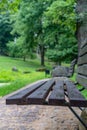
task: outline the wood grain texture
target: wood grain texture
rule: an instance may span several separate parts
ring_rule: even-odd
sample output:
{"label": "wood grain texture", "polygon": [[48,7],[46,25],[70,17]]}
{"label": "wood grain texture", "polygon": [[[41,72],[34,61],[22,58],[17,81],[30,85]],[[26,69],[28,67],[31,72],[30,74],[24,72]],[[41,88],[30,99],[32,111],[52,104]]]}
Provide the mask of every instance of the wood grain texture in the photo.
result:
{"label": "wood grain texture", "polygon": [[65,100],[64,89],[64,85],[63,81],[58,81],[54,87],[52,92],[50,96],[49,97],[49,104],[52,105],[59,105],[57,106],[61,105],[61,106],[65,105]]}
{"label": "wood grain texture", "polygon": [[78,65],[80,65],[87,64],[87,54],[84,55],[78,58]]}
{"label": "wood grain texture", "polygon": [[[48,82],[43,82],[37,83],[33,85],[30,86],[32,87],[27,88],[22,91],[22,90],[15,94],[11,96],[6,99],[6,104],[10,104],[25,105],[33,104],[42,105],[47,105],[64,106],[72,106],[79,107],[77,106],[83,107],[87,107],[87,100],[82,96],[81,92],[79,92],[74,84],[74,81],[73,83],[69,80],[65,81],[61,80],[62,81],[56,81],[55,79],[51,79],[51,80],[46,81]],[[79,76],[79,81],[77,81],[81,84],[82,83],[84,87],[86,85],[87,88],[87,76],[85,82],[84,80],[83,82],[84,78],[82,75],[80,78]],[[65,88],[66,85],[66,90]]]}
{"label": "wood grain texture", "polygon": [[76,106],[83,107],[87,107],[87,101],[83,96],[72,82],[68,81],[66,81],[66,85],[69,99],[70,102],[70,106]]}
{"label": "wood grain texture", "polygon": [[87,77],[87,71],[86,71],[87,69],[87,65],[85,64],[86,65],[78,66],[77,70],[77,74],[78,73]]}
{"label": "wood grain texture", "polygon": [[33,85],[29,86],[29,88],[27,88],[18,92],[19,93],[14,94],[6,99],[6,104],[23,104],[21,103],[26,102],[26,98],[24,98],[33,92],[37,89],[42,85],[45,83],[46,83],[46,81],[42,81]]}
{"label": "wood grain texture", "polygon": [[51,90],[55,82],[53,81],[55,80],[50,80],[48,81],[34,92],[29,96],[27,98],[27,102],[30,104],[44,104],[46,102],[46,98]]}
{"label": "wood grain texture", "polygon": [[87,45],[87,42],[85,42],[81,45],[80,49],[81,47],[81,49]]}
{"label": "wood grain texture", "polygon": [[81,85],[85,87],[87,90],[87,77],[85,76],[81,76],[83,75],[78,74],[76,78],[77,82]]}
{"label": "wood grain texture", "polygon": [[81,56],[87,53],[87,44],[81,49],[80,50],[79,56]]}

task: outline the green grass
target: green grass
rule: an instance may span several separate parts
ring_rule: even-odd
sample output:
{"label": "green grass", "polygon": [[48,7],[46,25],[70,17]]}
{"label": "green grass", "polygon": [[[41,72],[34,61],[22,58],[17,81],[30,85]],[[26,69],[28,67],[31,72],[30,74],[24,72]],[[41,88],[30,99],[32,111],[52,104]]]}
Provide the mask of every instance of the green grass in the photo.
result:
{"label": "green grass", "polygon": [[[11,84],[9,85],[5,85],[7,86],[0,87],[0,97],[13,92],[14,91],[15,91],[25,86],[26,85],[41,79],[44,79],[45,77],[45,73],[43,72],[36,72],[37,67],[38,68],[41,68],[40,63],[40,61],[36,59],[34,60],[28,60],[24,62],[22,59],[16,59],[8,57],[0,56],[0,82],[3,83],[8,82]],[[19,71],[17,72],[13,72],[12,69],[15,66]],[[48,68],[52,68],[51,67],[50,63],[46,63],[46,67]],[[26,71],[28,71],[31,73],[23,74],[25,73],[22,73]]]}
{"label": "green grass", "polygon": [[18,59],[7,57],[0,56],[0,70],[11,70],[12,68],[12,67],[16,66],[19,71],[30,70],[35,70],[38,66],[39,68],[40,64],[38,60],[28,60],[24,62],[22,59]]}
{"label": "green grass", "polygon": [[[32,83],[38,80],[46,78],[45,75],[45,73],[43,72],[36,72],[37,67],[38,68],[41,68],[40,63],[41,62],[37,59],[33,60],[30,59],[24,62],[22,59],[16,59],[8,57],[0,56],[0,82],[3,83],[8,82],[11,84],[9,85],[5,85],[7,86],[0,87],[0,97],[4,96],[25,86],[28,84]],[[52,63],[48,62],[46,62],[46,68],[52,69]],[[12,69],[14,66],[18,68],[16,69],[20,70],[17,72],[13,72]],[[81,93],[87,98],[87,90],[85,90]],[[73,80],[75,83],[76,79],[76,74],[74,74],[74,76],[69,79]],[[22,73],[25,71],[29,71],[31,73],[26,74]],[[70,66],[67,64],[65,64],[65,66]],[[82,86],[76,86],[79,88]]]}
{"label": "green grass", "polygon": [[29,84],[38,80],[43,79],[45,78],[44,73],[45,72],[39,72],[35,73],[37,72],[33,72],[30,74],[18,74],[18,78],[16,75],[16,78],[10,83],[12,84],[2,87],[0,87],[0,96],[4,96],[8,94],[21,88],[27,85],[28,84]]}
{"label": "green grass", "polygon": [[[33,71],[37,70],[36,69],[41,67],[40,63],[40,59],[36,59],[32,60],[33,59],[28,59],[25,61],[23,61],[23,59],[14,58],[8,57],[0,56],[0,70],[11,70],[12,68],[12,67],[16,66],[17,67],[19,71],[30,71],[28,70]],[[49,62],[44,63],[46,64],[46,67],[51,69],[52,65],[52,64],[53,63]]]}

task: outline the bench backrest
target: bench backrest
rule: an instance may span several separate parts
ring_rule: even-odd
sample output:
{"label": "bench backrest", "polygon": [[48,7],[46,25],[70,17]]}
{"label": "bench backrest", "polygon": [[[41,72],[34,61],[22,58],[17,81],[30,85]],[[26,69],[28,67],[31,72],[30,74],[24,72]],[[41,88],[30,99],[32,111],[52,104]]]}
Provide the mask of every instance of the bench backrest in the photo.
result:
{"label": "bench backrest", "polygon": [[82,44],[79,51],[78,60],[77,74],[77,75],[76,79],[79,84],[80,84],[87,89],[87,43],[83,44]]}
{"label": "bench backrest", "polygon": [[68,78],[69,77],[73,76],[75,70],[75,66],[77,62],[77,59],[75,59],[71,62],[68,72],[69,70],[68,74]]}

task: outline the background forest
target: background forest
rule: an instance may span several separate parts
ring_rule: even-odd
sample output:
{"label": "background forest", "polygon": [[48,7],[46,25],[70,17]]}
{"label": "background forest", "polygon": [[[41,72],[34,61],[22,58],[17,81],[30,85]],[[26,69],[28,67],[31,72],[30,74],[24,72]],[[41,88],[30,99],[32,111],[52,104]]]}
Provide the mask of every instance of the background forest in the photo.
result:
{"label": "background forest", "polygon": [[[76,1],[74,0],[20,0],[1,0],[0,3],[0,84],[5,83],[4,87],[0,85],[0,96],[3,96],[24,86],[35,81],[46,78],[44,72],[45,68],[50,69],[48,70],[52,71],[52,68],[56,65],[68,65],[69,67],[70,62],[75,58],[77,58],[78,49],[77,38],[77,20],[79,24],[83,18],[83,14],[82,13],[78,16],[77,17],[76,8]],[[17,69],[14,73],[13,69]],[[71,78],[74,80],[75,76]],[[42,70],[43,71],[38,71],[38,70]],[[51,75],[47,76],[50,77]]]}
{"label": "background forest", "polygon": [[77,56],[77,51],[76,30],[76,23],[77,19],[75,7],[76,7],[76,3],[75,0],[44,0],[16,0],[2,0],[0,4],[0,51],[0,55],[3,55],[12,57],[23,58],[24,61],[29,58],[35,58],[39,55],[41,57],[40,64],[44,66],[45,64],[45,58],[58,64],[61,64],[61,62],[69,62]]}

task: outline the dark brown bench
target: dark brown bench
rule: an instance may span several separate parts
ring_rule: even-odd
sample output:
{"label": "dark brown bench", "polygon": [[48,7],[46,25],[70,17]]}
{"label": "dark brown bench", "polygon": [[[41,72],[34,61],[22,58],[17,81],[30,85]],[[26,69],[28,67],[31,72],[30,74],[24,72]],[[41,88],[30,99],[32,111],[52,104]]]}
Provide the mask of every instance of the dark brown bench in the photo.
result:
{"label": "dark brown bench", "polygon": [[69,80],[63,81],[55,79],[51,79],[47,81],[40,82],[34,85],[31,85],[31,87],[27,88],[24,90],[22,90],[15,94],[11,96],[6,99],[6,104],[10,104],[25,105],[35,104],[38,105],[44,105],[61,106],[65,106],[69,107],[69,108],[77,117],[83,124],[87,129],[87,125],[79,118],[81,117],[78,117],[77,112],[76,114],[72,107],[87,107],[87,101],[82,95],[79,91],[74,84],[74,83]]}
{"label": "dark brown bench", "polygon": [[6,104],[14,104],[21,105],[38,104],[45,105],[66,106],[76,106],[87,107],[87,101],[85,99],[73,83],[74,82],[68,81],[70,80],[64,81],[59,80],[55,79],[57,80],[53,79],[50,79],[50,80],[38,83],[24,90],[22,90],[16,94],[15,94],[11,96],[6,99]]}
{"label": "dark brown bench", "polygon": [[[67,80],[59,80],[59,78],[53,78],[46,81],[42,81],[33,85],[31,85],[31,87],[25,89],[20,91],[17,93],[10,96],[6,99],[6,104],[11,104],[24,105],[28,105],[32,104],[41,105],[61,106],[68,107],[74,114],[84,126],[87,130],[87,124],[85,124],[85,123],[76,112],[75,113],[74,107],[77,107],[81,109],[81,111],[83,107],[86,108],[87,106],[87,101],[83,96],[79,90],[77,88],[74,82],[70,81],[67,77]],[[87,68],[87,44],[83,44],[85,45],[82,45],[80,51],[78,61],[78,65],[77,76],[76,80],[79,84],[83,86],[82,90],[85,89],[87,89],[87,71],[85,71]]]}

